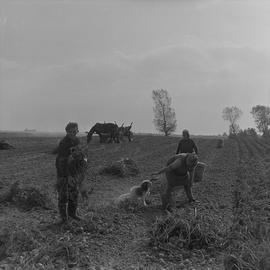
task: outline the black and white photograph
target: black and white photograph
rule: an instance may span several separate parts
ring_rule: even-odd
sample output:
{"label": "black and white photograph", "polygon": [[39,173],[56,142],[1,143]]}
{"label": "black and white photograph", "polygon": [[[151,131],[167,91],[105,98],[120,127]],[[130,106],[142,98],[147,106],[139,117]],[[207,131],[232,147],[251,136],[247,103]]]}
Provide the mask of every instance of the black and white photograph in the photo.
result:
{"label": "black and white photograph", "polygon": [[270,0],[0,0],[0,270],[270,270]]}

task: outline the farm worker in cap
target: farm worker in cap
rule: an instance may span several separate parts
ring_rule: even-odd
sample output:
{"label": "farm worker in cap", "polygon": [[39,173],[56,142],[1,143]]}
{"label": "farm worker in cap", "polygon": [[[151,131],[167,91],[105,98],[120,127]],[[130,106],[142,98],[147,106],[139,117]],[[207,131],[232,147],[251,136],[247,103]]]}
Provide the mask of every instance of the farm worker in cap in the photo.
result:
{"label": "farm worker in cap", "polygon": [[173,204],[172,199],[172,193],[176,187],[184,186],[185,191],[188,198],[189,202],[195,202],[192,192],[191,187],[192,189],[192,181],[191,177],[190,172],[194,170],[198,162],[198,156],[194,153],[180,153],[182,154],[177,154],[171,157],[167,162],[166,167],[155,173],[154,175],[158,174],[165,173],[167,184],[164,196],[163,195],[162,200],[163,205],[167,210],[171,210],[172,204]]}
{"label": "farm worker in cap", "polygon": [[[179,141],[178,146],[176,152],[176,154],[183,153],[196,153],[198,156],[198,148],[194,141],[190,138],[189,130],[185,129],[182,132],[182,134],[183,138]],[[194,171],[195,170],[191,170],[190,173],[191,177],[191,181],[193,181]]]}
{"label": "farm worker in cap", "polygon": [[69,122],[65,128],[66,132],[66,136],[60,141],[58,148],[58,154],[56,158],[57,182],[58,201],[58,205],[59,213],[61,217],[63,222],[67,221],[69,217],[75,218],[76,220],[80,218],[76,215],[76,211],[78,202],[78,189],[76,183],[72,183],[68,180],[70,175],[69,172],[68,165],[72,148],[78,146],[80,142],[76,136],[79,131],[78,128],[78,124],[74,122]]}
{"label": "farm worker in cap", "polygon": [[179,141],[178,146],[176,152],[176,154],[183,153],[191,153],[195,152],[198,156],[198,148],[194,141],[190,138],[189,131],[186,129],[184,129],[182,133],[183,138]]}

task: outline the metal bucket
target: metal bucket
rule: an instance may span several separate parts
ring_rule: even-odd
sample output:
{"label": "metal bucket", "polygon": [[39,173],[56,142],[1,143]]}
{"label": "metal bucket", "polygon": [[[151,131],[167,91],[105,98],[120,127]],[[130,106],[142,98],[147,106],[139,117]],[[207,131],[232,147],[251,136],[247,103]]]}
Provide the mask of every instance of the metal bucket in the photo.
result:
{"label": "metal bucket", "polygon": [[201,182],[203,179],[204,172],[205,170],[206,164],[201,162],[198,162],[197,166],[195,167],[193,181],[196,182]]}

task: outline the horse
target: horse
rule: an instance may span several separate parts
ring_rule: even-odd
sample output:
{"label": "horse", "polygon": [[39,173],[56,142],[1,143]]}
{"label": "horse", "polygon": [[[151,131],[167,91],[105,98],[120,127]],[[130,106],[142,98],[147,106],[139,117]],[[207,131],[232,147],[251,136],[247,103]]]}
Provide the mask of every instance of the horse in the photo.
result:
{"label": "horse", "polygon": [[123,126],[123,123],[121,127],[119,127],[119,133],[122,137],[124,136],[128,137],[129,142],[131,142],[133,138],[133,132],[131,130],[133,122],[130,122],[132,123],[128,126]]}
{"label": "horse", "polygon": [[101,142],[103,141],[102,134],[109,134],[109,141],[110,143],[114,141],[114,142],[119,143],[119,128],[117,124],[115,123],[96,123],[90,130],[87,134],[87,143],[91,142],[92,136],[95,133],[99,135],[100,141]]}

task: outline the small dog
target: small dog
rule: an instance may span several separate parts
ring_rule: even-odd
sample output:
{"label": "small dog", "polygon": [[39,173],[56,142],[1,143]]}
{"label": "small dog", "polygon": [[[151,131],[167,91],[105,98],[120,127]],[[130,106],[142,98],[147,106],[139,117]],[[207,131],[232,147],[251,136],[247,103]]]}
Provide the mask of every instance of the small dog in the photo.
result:
{"label": "small dog", "polygon": [[118,205],[126,201],[135,202],[138,200],[142,200],[144,206],[147,206],[146,199],[150,194],[150,190],[152,185],[152,182],[149,180],[143,180],[140,186],[135,186],[131,187],[130,192],[125,194],[120,195],[116,200],[116,204]]}

